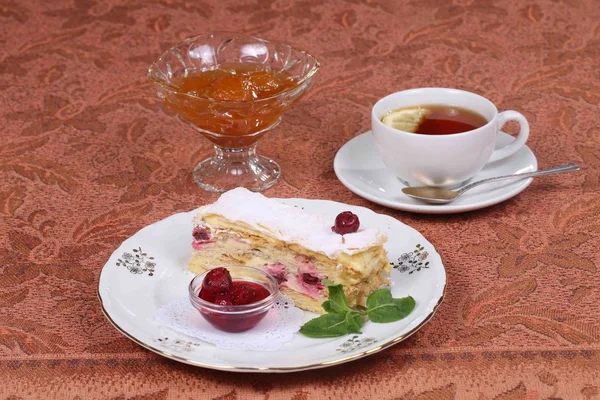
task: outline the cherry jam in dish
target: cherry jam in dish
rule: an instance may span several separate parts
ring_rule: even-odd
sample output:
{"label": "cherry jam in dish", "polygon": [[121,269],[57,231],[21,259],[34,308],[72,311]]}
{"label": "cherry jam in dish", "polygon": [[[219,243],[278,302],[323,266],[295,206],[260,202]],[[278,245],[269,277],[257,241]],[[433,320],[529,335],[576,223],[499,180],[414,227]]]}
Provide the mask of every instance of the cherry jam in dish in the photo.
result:
{"label": "cherry jam in dish", "polygon": [[232,282],[231,290],[227,292],[219,293],[215,295],[209,294],[204,288],[199,292],[199,297],[206,301],[219,305],[245,305],[254,303],[262,300],[269,296],[270,292],[263,285],[248,281],[236,280]]}
{"label": "cherry jam in dish", "polygon": [[260,322],[278,298],[278,284],[275,278],[264,271],[250,267],[231,266],[226,268],[215,268],[195,277],[190,284],[189,291],[191,303],[209,323],[221,330],[229,332],[241,332],[250,329]]}

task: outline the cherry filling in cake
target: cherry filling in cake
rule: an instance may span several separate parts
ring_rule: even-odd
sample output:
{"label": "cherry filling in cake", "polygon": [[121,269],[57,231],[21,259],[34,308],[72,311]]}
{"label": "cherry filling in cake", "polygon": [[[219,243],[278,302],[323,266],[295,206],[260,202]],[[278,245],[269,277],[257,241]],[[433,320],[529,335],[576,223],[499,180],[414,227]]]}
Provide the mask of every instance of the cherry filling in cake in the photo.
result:
{"label": "cherry filling in cake", "polygon": [[266,271],[275,278],[280,285],[287,281],[287,274],[288,276],[287,268],[281,263],[278,262],[273,264],[266,264],[263,266]]}
{"label": "cherry filling in cake", "polygon": [[299,254],[295,259],[295,261],[298,265],[297,272],[295,276],[295,282],[304,293],[314,298],[318,298],[323,296],[322,292],[326,287],[322,284],[322,280],[328,278],[327,276],[322,276],[318,270],[314,263],[314,259]]}
{"label": "cherry filling in cake", "polygon": [[193,249],[198,250],[202,248],[206,244],[214,242],[211,238],[209,231],[203,228],[199,227],[195,227],[192,233],[193,239],[192,245]]}
{"label": "cherry filling in cake", "polygon": [[193,239],[193,257],[187,267],[198,274],[219,265],[240,265],[261,268],[277,279],[282,293],[291,297],[298,307],[306,310],[323,313],[321,305],[327,298],[328,292],[322,282],[324,278],[343,285],[350,305],[364,305],[366,298],[373,290],[388,283],[390,264],[383,244],[387,237],[376,229],[361,226],[357,215],[351,212],[344,212],[330,217],[309,213],[298,207],[288,205],[242,188],[238,188],[225,193],[213,204],[200,208],[194,220]]}

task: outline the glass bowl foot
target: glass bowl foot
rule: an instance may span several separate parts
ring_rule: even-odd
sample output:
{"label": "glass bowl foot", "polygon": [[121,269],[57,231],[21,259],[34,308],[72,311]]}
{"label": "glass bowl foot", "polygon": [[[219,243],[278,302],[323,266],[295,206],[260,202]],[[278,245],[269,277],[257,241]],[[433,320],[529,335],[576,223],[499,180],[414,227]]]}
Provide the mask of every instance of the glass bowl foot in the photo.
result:
{"label": "glass bowl foot", "polygon": [[239,149],[231,149],[215,146],[215,155],[200,162],[193,170],[194,181],[203,189],[207,191],[221,193],[239,187],[244,187],[252,191],[261,192],[275,184],[279,177],[281,171],[279,165],[273,160],[267,157],[256,155],[256,146]]}

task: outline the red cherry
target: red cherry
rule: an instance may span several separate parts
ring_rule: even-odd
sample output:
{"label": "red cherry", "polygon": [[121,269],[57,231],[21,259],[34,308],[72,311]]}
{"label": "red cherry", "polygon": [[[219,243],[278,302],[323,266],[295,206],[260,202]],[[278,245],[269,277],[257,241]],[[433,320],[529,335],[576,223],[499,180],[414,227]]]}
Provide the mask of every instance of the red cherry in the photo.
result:
{"label": "red cherry", "polygon": [[256,292],[253,288],[248,285],[244,284],[240,282],[240,283],[236,284],[231,291],[231,295],[236,305],[243,305],[252,303],[256,301]]}
{"label": "red cherry", "polygon": [[226,268],[217,268],[209,271],[205,277],[202,285],[203,291],[206,290],[207,294],[215,296],[221,293],[226,293],[231,290],[232,282],[231,276],[229,272]]}
{"label": "red cherry", "polygon": [[332,231],[341,235],[357,232],[360,225],[359,217],[350,211],[346,211],[341,213],[336,217],[334,226],[332,226]]}
{"label": "red cherry", "polygon": [[234,304],[232,299],[230,295],[226,293],[222,293],[215,296],[213,303],[219,305],[224,305],[222,306],[228,305],[232,305]]}
{"label": "red cherry", "polygon": [[214,303],[215,297],[207,292],[205,289],[201,289],[200,294],[199,292],[199,297],[204,300],[208,302]]}

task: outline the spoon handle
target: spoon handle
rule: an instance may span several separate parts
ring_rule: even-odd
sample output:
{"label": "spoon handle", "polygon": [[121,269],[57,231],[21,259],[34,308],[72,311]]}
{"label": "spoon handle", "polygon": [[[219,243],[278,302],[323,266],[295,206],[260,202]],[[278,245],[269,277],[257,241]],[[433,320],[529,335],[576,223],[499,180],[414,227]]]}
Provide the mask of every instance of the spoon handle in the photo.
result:
{"label": "spoon handle", "polygon": [[573,163],[569,163],[563,165],[557,166],[550,168],[531,172],[508,175],[489,178],[474,182],[465,186],[458,191],[459,195],[473,188],[482,184],[503,180],[512,179],[520,179],[533,177],[543,175],[547,175],[580,170],[580,168],[577,164]]}

